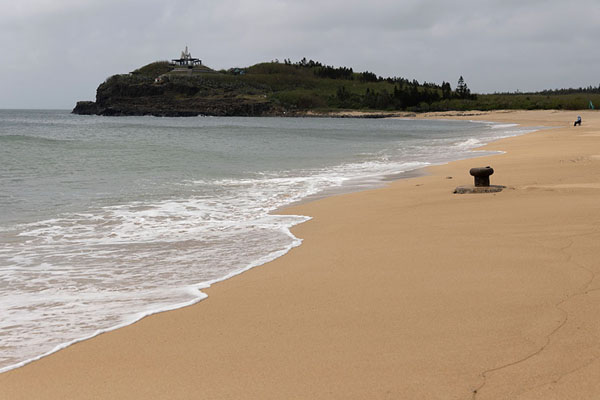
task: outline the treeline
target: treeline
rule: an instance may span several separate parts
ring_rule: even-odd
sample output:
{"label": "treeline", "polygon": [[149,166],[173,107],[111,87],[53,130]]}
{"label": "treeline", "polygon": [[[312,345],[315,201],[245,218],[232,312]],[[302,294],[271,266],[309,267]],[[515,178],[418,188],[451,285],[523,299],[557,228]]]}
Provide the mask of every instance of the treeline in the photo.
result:
{"label": "treeline", "polygon": [[355,73],[352,68],[325,65],[318,61],[308,60],[305,57],[295,63],[288,59],[284,59],[284,64],[300,68],[312,69],[316,77],[346,80],[357,80],[362,83],[369,83],[386,82],[394,85],[392,92],[385,89],[378,90],[369,88],[362,94],[347,90],[345,86],[339,87],[333,102],[337,106],[345,108],[365,108],[402,110],[435,103],[444,100],[457,99],[474,100],[478,97],[472,93],[461,75],[454,92],[449,82],[444,82],[440,85],[427,82],[420,83],[416,80],[409,81],[408,79],[400,77],[389,77],[385,78],[369,71]]}
{"label": "treeline", "polygon": [[319,77],[323,78],[338,79],[342,79],[353,80],[355,75],[352,68],[342,67],[336,67],[323,64],[317,61],[312,60],[307,60],[304,58],[296,63],[292,63],[290,59],[285,59],[284,62],[285,65],[292,65],[296,67],[300,67],[314,69],[314,74]]}
{"label": "treeline", "polygon": [[444,81],[441,86],[429,83],[425,84],[421,84],[416,80],[410,81],[400,78],[388,78],[387,81],[394,84],[392,92],[386,89],[378,90],[367,88],[364,94],[347,91],[345,86],[340,87],[337,91],[336,96],[337,103],[333,101],[336,106],[343,108],[366,108],[386,110],[429,109],[432,104],[453,99],[462,100],[476,100],[477,96],[471,93],[461,75],[458,83],[456,91],[452,91],[450,84]]}
{"label": "treeline", "polygon": [[551,89],[543,90],[539,92],[520,92],[520,91],[504,93],[496,93],[494,94],[513,95],[532,95],[536,94],[545,95],[557,95],[580,94],[600,94],[600,85],[597,87],[591,86],[591,85],[587,87],[571,88]]}
{"label": "treeline", "polygon": [[361,94],[348,91],[345,86],[341,86],[337,91],[335,98],[331,103],[339,107],[352,109],[361,108],[366,108],[384,110],[403,110],[437,102],[444,99],[450,99],[453,95],[448,92],[442,92],[434,88],[420,86],[416,80],[412,82],[402,82],[393,86],[393,91],[389,91],[385,89],[377,90],[367,88],[365,92]]}
{"label": "treeline", "polygon": [[[379,110],[426,111],[517,109],[575,109],[594,108],[593,104],[600,104],[600,86],[594,87],[546,90],[532,93],[515,92],[511,93],[473,94],[461,75],[454,87],[447,81],[440,84],[407,79],[402,77],[381,77],[370,71],[356,72],[351,68],[326,65],[318,61],[303,58],[295,63],[289,59],[283,60],[283,65],[277,60],[256,70],[257,74],[289,74],[295,78],[289,78],[290,85],[286,88],[281,88],[282,92],[274,91],[274,96],[281,104],[295,109],[318,108],[371,109]],[[310,80],[310,76],[327,79],[317,82]],[[277,82],[284,82],[285,79],[278,78]]]}

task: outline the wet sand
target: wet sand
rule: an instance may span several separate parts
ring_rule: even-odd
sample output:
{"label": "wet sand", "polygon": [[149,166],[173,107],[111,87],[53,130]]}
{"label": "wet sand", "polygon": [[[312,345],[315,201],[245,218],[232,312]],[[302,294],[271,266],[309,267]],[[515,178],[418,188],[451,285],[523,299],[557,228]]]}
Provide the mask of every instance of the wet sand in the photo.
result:
{"label": "wet sand", "polygon": [[[283,257],[207,289],[209,298],[193,306],[148,317],[137,323],[72,346],[19,369],[0,374],[0,399],[501,399],[591,399],[600,397],[600,244],[600,113],[593,112],[534,111],[481,113],[463,116],[440,113],[426,117],[475,119],[559,127],[492,143],[485,148],[507,152],[428,168],[429,175],[396,181],[383,188],[334,196],[288,208],[284,211],[314,217],[292,231],[305,242]],[[455,186],[472,184],[469,167],[492,165],[491,183],[508,186],[502,193],[454,195]],[[578,113],[583,119],[583,127],[571,127]]]}

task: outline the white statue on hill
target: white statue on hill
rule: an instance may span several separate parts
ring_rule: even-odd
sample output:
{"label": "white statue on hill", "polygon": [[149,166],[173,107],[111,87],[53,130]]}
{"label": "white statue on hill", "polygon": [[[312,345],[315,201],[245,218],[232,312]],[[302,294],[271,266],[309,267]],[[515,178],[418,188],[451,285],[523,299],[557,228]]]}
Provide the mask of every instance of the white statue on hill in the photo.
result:
{"label": "white statue on hill", "polygon": [[188,60],[192,58],[191,54],[188,50],[188,46],[186,46],[184,51],[182,51],[180,59],[181,58],[183,60]]}

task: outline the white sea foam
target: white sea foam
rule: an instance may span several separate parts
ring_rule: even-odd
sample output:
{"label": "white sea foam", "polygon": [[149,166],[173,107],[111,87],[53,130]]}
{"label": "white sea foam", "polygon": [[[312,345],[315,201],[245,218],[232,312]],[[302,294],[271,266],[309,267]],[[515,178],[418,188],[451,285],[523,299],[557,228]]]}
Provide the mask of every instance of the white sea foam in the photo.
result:
{"label": "white sea foam", "polygon": [[491,124],[491,128],[494,129],[500,129],[513,128],[519,126],[518,124]]}
{"label": "white sea foam", "polygon": [[467,149],[472,149],[476,147],[480,146],[484,143],[480,140],[475,138],[470,138],[466,140],[455,144],[456,148]]}
{"label": "white sea foam", "polygon": [[[94,337],[100,334],[121,328],[136,322],[147,316],[192,305],[206,298],[208,296],[201,291],[208,288],[214,284],[231,278],[255,267],[271,261],[284,255],[291,249],[300,245],[302,240],[297,238],[290,232],[288,228],[283,228],[282,231],[293,240],[286,248],[272,252],[253,261],[244,267],[230,272],[223,276],[196,284],[181,288],[181,291],[187,293],[191,298],[190,300],[178,303],[160,306],[133,314],[122,318],[121,322],[103,329],[98,329],[89,334],[64,342],[55,345],[51,350],[16,363],[0,368],[0,373],[5,372],[20,367],[54,353],[71,345]],[[13,298],[5,302],[4,306],[14,302],[14,305],[21,309],[27,309],[33,305],[28,303],[27,299],[19,299]],[[80,297],[74,298],[70,298],[62,295],[60,299],[60,303],[71,303],[79,301]],[[38,345],[41,350],[46,342],[43,340],[38,341],[32,340],[29,345]],[[296,223],[307,221],[309,217],[301,217]],[[12,345],[8,340],[4,345]],[[30,320],[35,321],[35,317],[31,316]],[[94,329],[92,324],[89,329]]]}

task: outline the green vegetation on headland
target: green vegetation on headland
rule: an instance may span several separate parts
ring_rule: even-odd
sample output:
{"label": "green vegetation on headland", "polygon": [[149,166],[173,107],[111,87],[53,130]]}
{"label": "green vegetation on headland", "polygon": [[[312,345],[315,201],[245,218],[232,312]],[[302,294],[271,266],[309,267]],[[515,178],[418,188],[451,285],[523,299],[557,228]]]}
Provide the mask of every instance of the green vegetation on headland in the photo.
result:
{"label": "green vegetation on headland", "polygon": [[563,89],[533,93],[514,93],[472,94],[461,76],[454,90],[449,83],[436,84],[401,78],[382,78],[370,72],[354,72],[352,68],[327,66],[320,63],[304,59],[296,63],[290,61],[262,63],[246,68],[215,71],[203,65],[177,66],[165,61],[151,63],[130,73],[112,76],[98,87],[95,102],[79,101],[73,112],[79,114],[119,115],[190,116],[201,115],[232,116],[285,115],[304,115],[309,112],[318,114],[345,110],[399,112],[410,112],[512,109],[587,109],[590,103],[600,104],[600,88]]}

